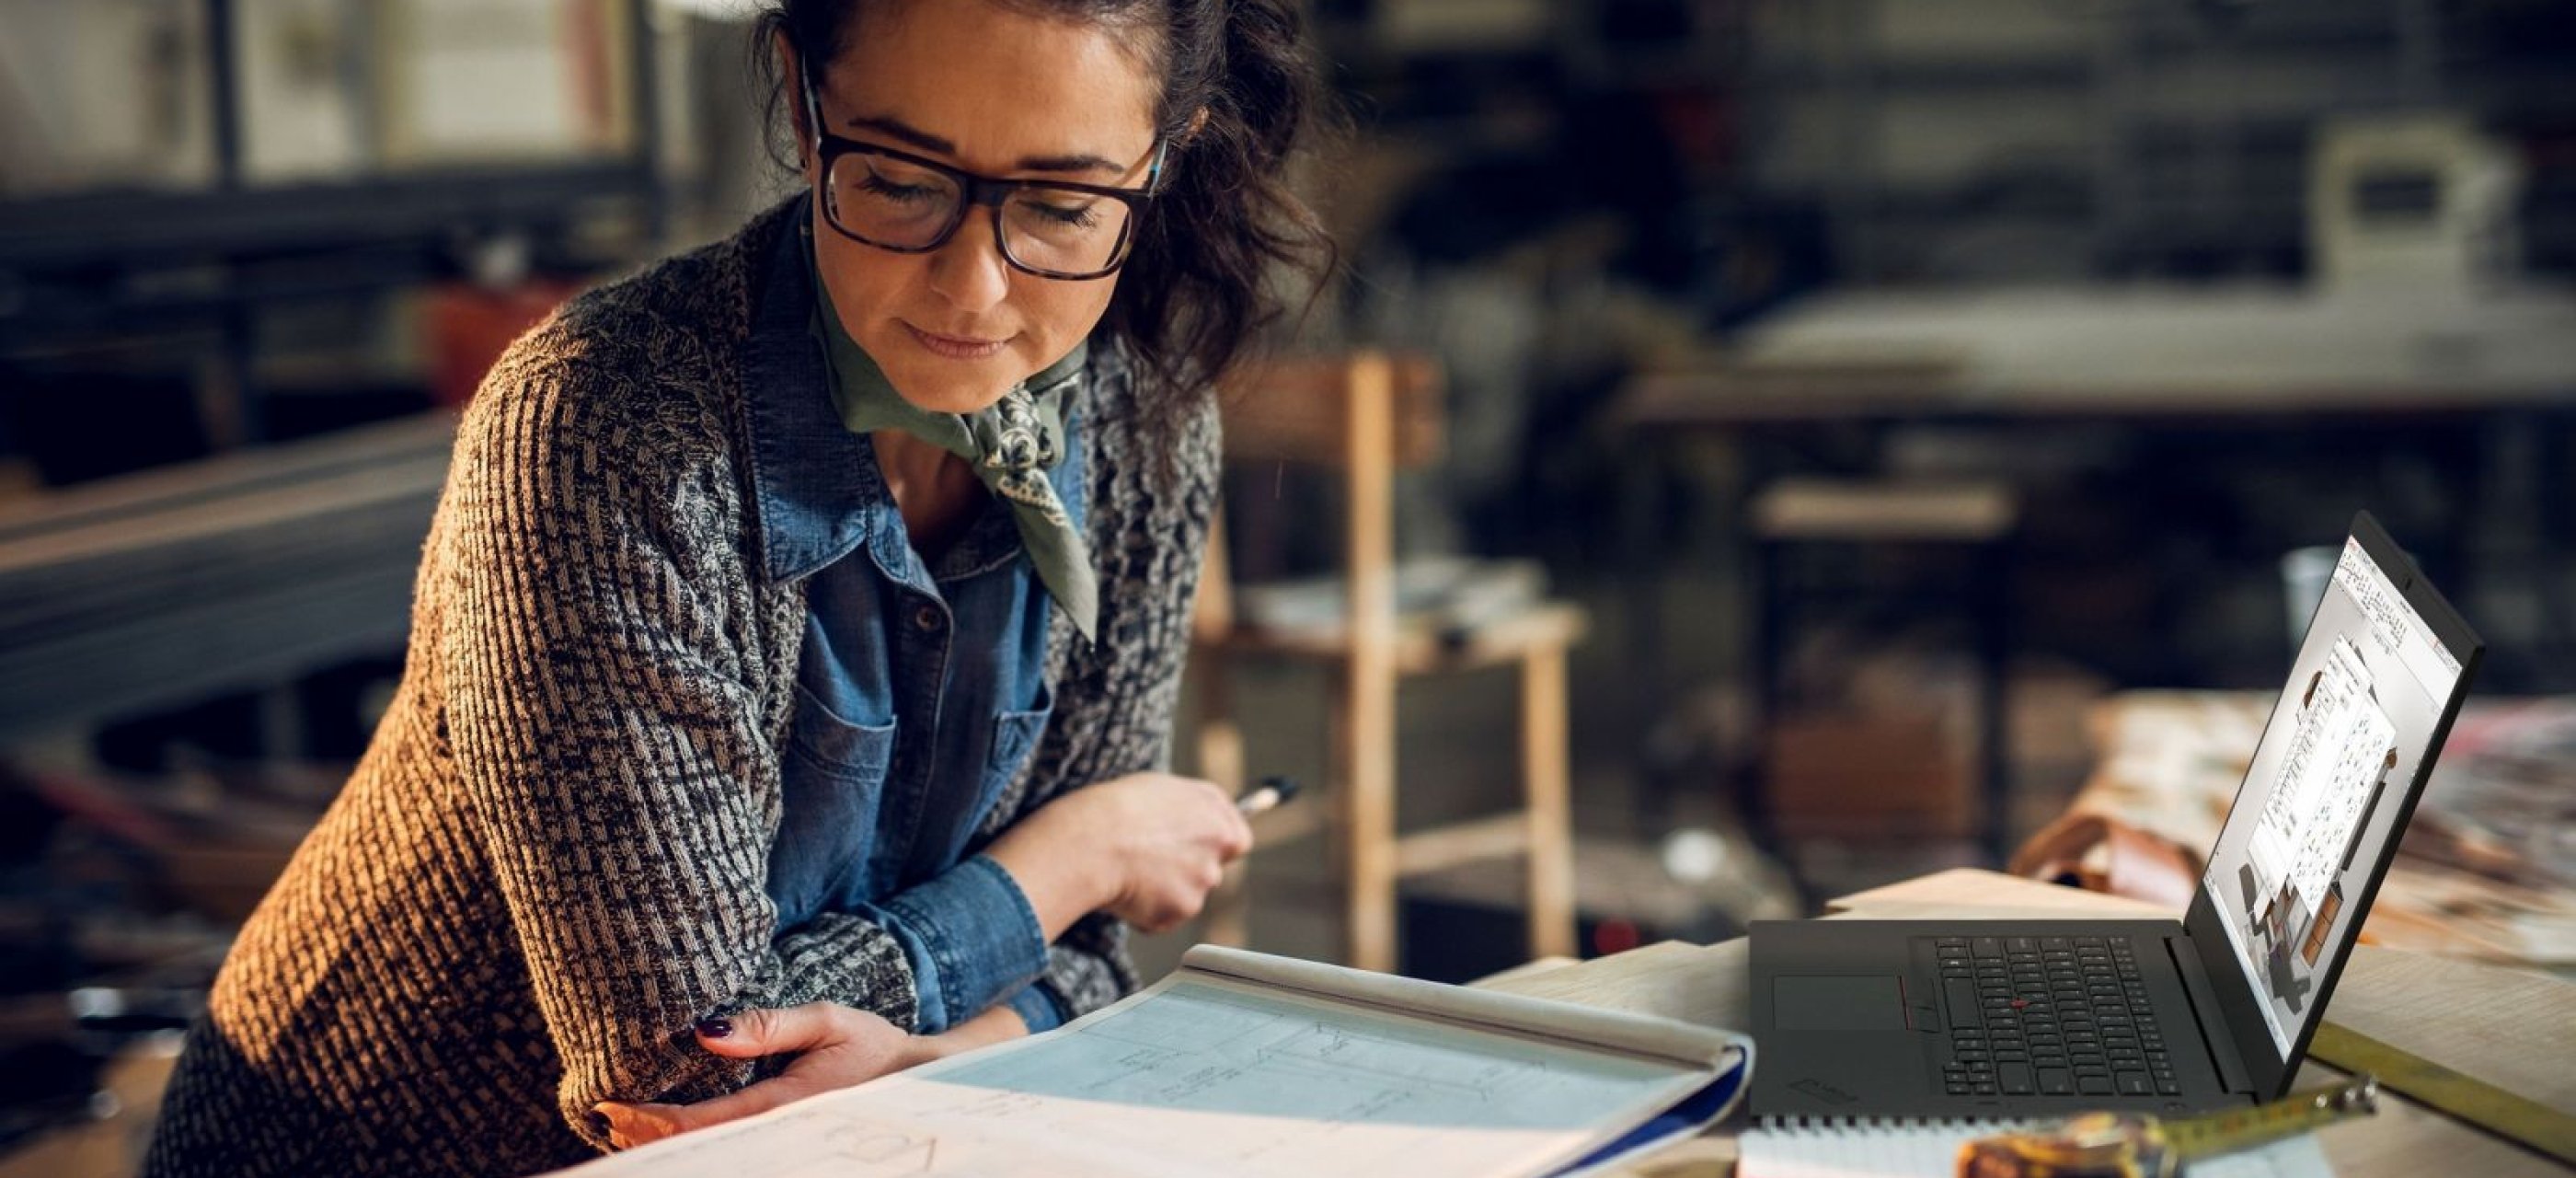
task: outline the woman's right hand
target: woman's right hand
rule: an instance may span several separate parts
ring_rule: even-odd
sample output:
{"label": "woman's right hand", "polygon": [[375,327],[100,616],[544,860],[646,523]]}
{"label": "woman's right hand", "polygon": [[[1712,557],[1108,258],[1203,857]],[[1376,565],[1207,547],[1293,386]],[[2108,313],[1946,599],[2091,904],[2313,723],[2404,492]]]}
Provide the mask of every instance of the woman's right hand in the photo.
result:
{"label": "woman's right hand", "polygon": [[1148,771],[1116,778],[1067,793],[1018,822],[986,851],[1019,881],[1052,937],[1088,911],[1104,911],[1150,933],[1169,930],[1196,915],[1222,878],[1225,867],[1252,847],[1251,829],[1227,793],[1209,781]]}
{"label": "woman's right hand", "polygon": [[790,1060],[779,1074],[725,1095],[692,1104],[601,1102],[592,1110],[612,1144],[620,1149],[632,1148],[678,1134],[747,1117],[820,1092],[852,1086],[935,1059],[945,1053],[936,1036],[911,1036],[876,1013],[824,1001],[790,1008],[749,1010],[696,1024],[698,1046],[711,1054],[741,1059],[783,1056]]}

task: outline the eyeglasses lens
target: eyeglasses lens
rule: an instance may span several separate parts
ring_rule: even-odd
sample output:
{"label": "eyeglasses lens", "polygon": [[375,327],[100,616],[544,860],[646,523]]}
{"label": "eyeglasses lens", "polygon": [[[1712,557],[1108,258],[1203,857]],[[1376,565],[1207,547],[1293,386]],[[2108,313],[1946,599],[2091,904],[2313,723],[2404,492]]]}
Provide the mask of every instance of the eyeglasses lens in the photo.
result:
{"label": "eyeglasses lens", "polygon": [[[960,220],[964,195],[955,178],[937,171],[863,152],[838,156],[827,186],[827,213],[842,230],[864,240],[900,249],[924,249],[939,243]],[[1116,267],[1127,242],[1131,209],[1125,201],[1070,189],[1030,186],[1014,189],[1003,199],[1000,210],[1001,244],[1006,256],[1023,268],[1061,275],[1093,275]]]}
{"label": "eyeglasses lens", "polygon": [[826,211],[842,229],[867,240],[900,248],[927,247],[948,231],[957,214],[963,195],[954,179],[938,172],[886,158],[854,153],[836,159],[827,189],[830,201]]}

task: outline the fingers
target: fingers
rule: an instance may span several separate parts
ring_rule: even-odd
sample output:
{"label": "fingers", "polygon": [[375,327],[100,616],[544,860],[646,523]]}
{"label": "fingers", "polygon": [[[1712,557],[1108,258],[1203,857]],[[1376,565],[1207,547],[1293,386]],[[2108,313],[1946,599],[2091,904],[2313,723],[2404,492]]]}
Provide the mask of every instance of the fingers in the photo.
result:
{"label": "fingers", "polygon": [[1109,823],[1104,830],[1059,854],[1101,857],[1118,883],[1096,907],[1146,932],[1166,932],[1201,914],[1210,892],[1221,884],[1227,866],[1247,855],[1256,841],[1252,826],[1227,791],[1207,780],[1162,772],[1131,774],[1069,796],[1056,804],[1088,795],[1104,804]]}
{"label": "fingers", "polygon": [[682,1106],[669,1106],[677,1111],[673,1119],[679,1127],[677,1131],[687,1131],[736,1120],[772,1109],[820,1091],[824,1086],[812,1078],[790,1072],[717,1098]]}
{"label": "fingers", "polygon": [[1141,909],[1125,916],[1129,922],[1148,934],[1168,932],[1195,918],[1204,910],[1209,896],[1222,884],[1225,869],[1220,861],[1204,861],[1191,868],[1184,868],[1190,876],[1178,886],[1149,895]]}
{"label": "fingers", "polygon": [[1194,779],[1181,779],[1196,781],[1209,805],[1216,822],[1211,842],[1222,863],[1231,862],[1249,852],[1253,845],[1254,837],[1249,819],[1243,814],[1233,798],[1212,782]]}
{"label": "fingers", "polygon": [[611,1101],[594,1105],[593,1116],[607,1123],[606,1134],[614,1148],[629,1149],[663,1139],[682,1131],[672,1118],[672,1113],[682,1110],[682,1106],[659,1104],[633,1104]]}
{"label": "fingers", "polygon": [[691,1104],[606,1101],[593,1107],[604,1134],[615,1147],[627,1148],[753,1115],[825,1090],[859,1083],[922,1061],[917,1040],[874,1013],[828,1003],[814,1003],[790,1008],[752,1010],[702,1021],[695,1028],[698,1044],[710,1053],[735,1058],[795,1056],[783,1074],[726,1095]]}
{"label": "fingers", "polygon": [[1226,831],[1226,840],[1221,847],[1223,860],[1229,863],[1246,855],[1253,849],[1255,838],[1249,819],[1236,807],[1230,803],[1225,808],[1229,819]]}
{"label": "fingers", "polygon": [[853,1036],[854,1029],[844,1024],[853,1017],[876,1017],[836,1004],[817,1002],[789,1008],[751,1009],[732,1016],[705,1019],[694,1028],[699,1046],[714,1054],[735,1058],[751,1058],[812,1050]]}
{"label": "fingers", "polygon": [[820,1087],[814,1080],[791,1073],[754,1084],[728,1095],[692,1104],[602,1102],[593,1109],[609,1121],[609,1139],[620,1149],[632,1148],[683,1133],[751,1116],[815,1093]]}

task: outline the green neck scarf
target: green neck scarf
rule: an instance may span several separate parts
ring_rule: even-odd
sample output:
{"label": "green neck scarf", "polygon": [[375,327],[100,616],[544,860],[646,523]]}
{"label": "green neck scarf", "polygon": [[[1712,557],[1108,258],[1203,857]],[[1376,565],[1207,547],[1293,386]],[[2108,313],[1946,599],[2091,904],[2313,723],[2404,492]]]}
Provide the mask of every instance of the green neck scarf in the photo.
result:
{"label": "green neck scarf", "polygon": [[873,359],[847,334],[815,267],[810,241],[805,253],[816,301],[811,331],[821,344],[834,400],[844,426],[856,434],[896,428],[964,458],[988,489],[1010,504],[1020,537],[1041,581],[1086,640],[1093,639],[1097,614],[1097,585],[1088,549],[1045,473],[1064,457],[1064,418],[1088,349],[1084,346],[1007,391],[998,402],[970,416],[924,410],[903,399]]}

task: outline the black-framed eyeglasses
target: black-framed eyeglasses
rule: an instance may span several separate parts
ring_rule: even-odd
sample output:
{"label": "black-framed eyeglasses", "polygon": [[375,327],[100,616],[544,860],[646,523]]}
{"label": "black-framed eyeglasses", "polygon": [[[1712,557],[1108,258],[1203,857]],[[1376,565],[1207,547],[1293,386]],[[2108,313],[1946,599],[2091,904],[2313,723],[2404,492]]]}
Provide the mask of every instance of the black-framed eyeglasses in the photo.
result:
{"label": "black-framed eyeglasses", "polygon": [[973,207],[991,208],[995,239],[1006,262],[1017,270],[1048,279],[1083,280],[1102,278],[1121,268],[1131,251],[1136,223],[1159,188],[1168,140],[1158,140],[1142,189],[1069,182],[988,178],[903,151],[833,135],[825,131],[811,60],[800,70],[802,95],[818,163],[819,197],[828,225],[855,241],[897,253],[916,254],[937,250],[951,239]]}

